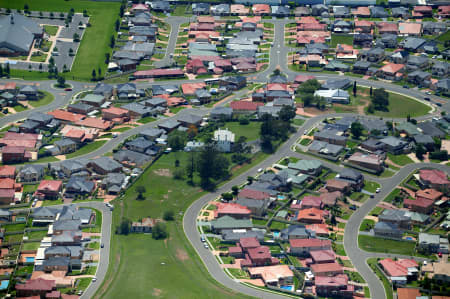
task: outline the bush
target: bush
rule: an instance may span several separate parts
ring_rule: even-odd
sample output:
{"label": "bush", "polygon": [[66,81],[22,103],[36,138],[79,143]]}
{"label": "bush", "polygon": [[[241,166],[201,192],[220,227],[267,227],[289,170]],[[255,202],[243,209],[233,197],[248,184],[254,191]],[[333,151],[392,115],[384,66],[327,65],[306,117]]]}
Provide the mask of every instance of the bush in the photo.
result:
{"label": "bush", "polygon": [[174,179],[179,180],[183,179],[185,172],[184,168],[178,168],[174,171],[173,175]]}
{"label": "bush", "polygon": [[153,227],[152,232],[152,238],[158,240],[167,238],[168,234],[166,226],[162,223],[158,223]]}
{"label": "bush", "polygon": [[126,218],[122,220],[119,227],[117,228],[116,233],[123,235],[128,235],[130,231],[130,221]]}
{"label": "bush", "polygon": [[248,125],[250,122],[248,118],[244,116],[241,116],[239,119],[239,123],[242,125]]}
{"label": "bush", "polygon": [[174,211],[170,210],[166,211],[165,211],[163,215],[163,219],[166,221],[173,221],[174,219]]}

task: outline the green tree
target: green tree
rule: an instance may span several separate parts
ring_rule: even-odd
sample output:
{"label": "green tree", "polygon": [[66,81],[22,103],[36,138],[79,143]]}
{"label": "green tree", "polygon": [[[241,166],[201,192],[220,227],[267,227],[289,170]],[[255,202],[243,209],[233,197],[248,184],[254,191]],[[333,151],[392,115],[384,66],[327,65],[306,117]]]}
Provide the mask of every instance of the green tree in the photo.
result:
{"label": "green tree", "polygon": [[62,76],[58,76],[57,80],[58,84],[58,86],[62,88],[65,87],[65,81],[66,81],[64,77]]}
{"label": "green tree", "polygon": [[174,219],[174,211],[172,210],[168,210],[163,213],[163,219],[166,221],[173,221]]}
{"label": "green tree", "polygon": [[229,161],[225,156],[218,152],[214,144],[208,143],[202,150],[199,155],[197,163],[197,170],[199,174],[201,181],[201,186],[206,190],[215,190],[215,183],[211,180],[216,180],[226,178],[229,174]]}
{"label": "green tree", "polygon": [[1,64],[0,65],[0,79],[3,75],[3,68]]}
{"label": "green tree", "polygon": [[361,124],[362,123],[357,122],[353,122],[350,129],[353,136],[357,139],[359,139],[363,132],[364,128]]}
{"label": "green tree", "polygon": [[356,97],[357,91],[357,86],[356,81],[354,81],[353,88],[353,93],[354,97]]}
{"label": "green tree", "polygon": [[168,237],[168,234],[166,226],[162,223],[158,222],[152,229],[152,238],[157,240],[162,239],[164,239]]}
{"label": "green tree", "polygon": [[193,184],[193,179],[195,171],[195,163],[194,152],[191,152],[191,154],[188,162],[186,168],[186,172],[189,179],[189,183],[192,184]]}
{"label": "green tree", "polygon": [[113,48],[114,48],[115,44],[115,39],[114,35],[111,35],[110,42],[110,47]]}
{"label": "green tree", "polygon": [[130,220],[123,218],[121,222],[117,231],[118,234],[124,235],[128,235],[130,231]]}
{"label": "green tree", "polygon": [[385,91],[384,88],[379,88],[381,89],[376,89],[373,91],[372,102],[373,106],[374,104],[374,109],[377,110],[384,111],[388,111],[389,101],[389,96],[388,92]]}
{"label": "green tree", "polygon": [[105,53],[105,64],[108,64],[110,60],[110,53]]}
{"label": "green tree", "polygon": [[146,191],[146,190],[145,186],[141,185],[140,185],[136,187],[135,190],[138,193],[137,198],[138,200],[142,200],[145,199],[144,195],[143,195]]}
{"label": "green tree", "polygon": [[96,71],[94,68],[92,71],[92,80],[95,81],[96,79]]}
{"label": "green tree", "polygon": [[240,116],[239,119],[239,124],[244,125],[248,125],[250,122],[248,118],[249,117],[244,116]]}
{"label": "green tree", "polygon": [[230,193],[223,193],[222,196],[223,200],[228,201],[234,200],[233,199],[233,195]]}
{"label": "green tree", "polygon": [[300,85],[297,90],[297,93],[302,94],[312,94],[321,87],[321,84],[316,80],[318,79],[310,79]]}
{"label": "green tree", "polygon": [[289,122],[296,117],[296,110],[294,107],[285,105],[285,106],[282,107],[279,113],[279,117],[282,121]]}
{"label": "green tree", "polygon": [[426,153],[426,149],[420,144],[415,147],[415,152],[416,156],[419,160],[423,160],[423,157]]}
{"label": "green tree", "polygon": [[5,72],[6,75],[9,79],[10,75],[10,67],[9,63],[6,63]]}
{"label": "green tree", "polygon": [[233,185],[235,186],[232,186],[232,191],[233,195],[237,195],[239,191],[239,187],[237,185]]}
{"label": "green tree", "polygon": [[73,36],[73,41],[78,42],[80,41],[80,37],[78,33],[74,33]]}
{"label": "green tree", "polygon": [[119,31],[120,27],[120,22],[118,18],[115,23],[115,31]]}
{"label": "green tree", "polygon": [[188,133],[176,130],[174,131],[172,131],[168,136],[168,146],[173,149],[172,150],[176,151],[183,150],[186,144],[187,140],[187,134]]}

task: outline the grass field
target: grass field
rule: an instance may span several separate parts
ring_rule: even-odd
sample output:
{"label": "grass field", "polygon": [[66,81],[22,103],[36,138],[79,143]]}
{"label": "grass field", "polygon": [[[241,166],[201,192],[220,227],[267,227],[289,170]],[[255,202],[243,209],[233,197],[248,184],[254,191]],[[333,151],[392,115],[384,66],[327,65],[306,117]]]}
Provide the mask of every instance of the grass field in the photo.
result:
{"label": "grass field", "polygon": [[[174,180],[171,175],[175,168],[174,161],[178,158],[181,167],[186,167],[189,155],[185,153],[173,153],[163,156],[154,164],[146,170],[143,174],[125,193],[123,200],[114,202],[115,206],[113,214],[113,229],[119,224],[121,215],[135,221],[142,217],[148,216],[156,218],[161,217],[163,212],[170,209],[177,212],[176,222],[166,223],[170,237],[165,240],[153,240],[150,235],[136,234],[127,236],[112,234],[111,245],[110,266],[105,280],[94,298],[146,298],[159,296],[167,298],[246,298],[241,295],[220,286],[210,276],[197,255],[190,245],[184,234],[178,212],[184,211],[192,202],[205,193],[199,188],[188,184],[183,180]],[[135,187],[140,185],[146,186],[145,200],[140,201],[136,200]],[[193,179],[198,182],[198,177]]]}
{"label": "grass field", "polygon": [[424,104],[411,98],[399,94],[393,93],[389,93],[389,102],[388,111],[385,112],[376,110],[373,115],[384,117],[393,117],[404,118],[409,115],[412,117],[416,117],[426,115],[432,108]]}
{"label": "grass field", "polygon": [[[102,68],[102,73],[106,73],[106,64],[104,63],[105,53],[112,53],[109,44],[111,35],[116,34],[114,31],[114,23],[118,17],[120,2],[97,2],[85,0],[59,1],[61,0],[3,0],[0,7],[18,9],[23,9],[25,4],[28,4],[30,10],[60,12],[68,12],[72,8],[77,12],[82,12],[86,9],[90,17],[89,21],[92,26],[86,29],[71,72],[67,73],[66,78],[71,79],[73,75],[77,80],[90,80],[93,69]],[[38,76],[39,72],[34,72]],[[15,73],[11,72],[11,76]]]}
{"label": "grass field", "polygon": [[388,153],[388,158],[394,163],[400,166],[403,166],[409,164],[414,163],[414,161],[410,159],[407,155],[394,155],[390,153]]}
{"label": "grass field", "polygon": [[362,222],[359,230],[362,231],[370,231],[370,229],[374,226],[375,222],[374,220],[368,219],[364,219]]}
{"label": "grass field", "polygon": [[336,44],[342,44],[353,45],[353,36],[351,35],[336,35],[332,34],[331,38],[331,42],[330,46],[333,48],[334,48],[338,45]]}
{"label": "grass field", "polygon": [[247,141],[253,141],[258,139],[260,130],[261,122],[251,122],[247,125],[242,125],[238,122],[227,122],[223,128],[227,128],[234,133],[235,133],[235,140],[238,140],[241,136],[245,136],[247,139]]}
{"label": "grass field", "polygon": [[38,100],[39,101],[28,101],[29,104],[34,107],[38,107],[50,104],[54,99],[54,95],[46,91],[40,91],[44,93],[44,97],[43,98]]}
{"label": "grass field", "polygon": [[376,182],[368,181],[367,180],[364,184],[364,188],[363,189],[369,192],[373,193],[377,190],[376,189],[380,187],[380,184]]}
{"label": "grass field", "polygon": [[56,34],[58,30],[58,26],[46,25],[44,25],[44,29],[46,33],[52,36],[56,35]]}
{"label": "grass field", "polygon": [[380,252],[396,254],[411,255],[415,255],[414,253],[415,243],[413,242],[399,241],[386,239],[375,237],[363,235],[358,235],[358,244],[361,249],[366,251],[373,252]]}
{"label": "grass field", "polygon": [[76,151],[72,153],[66,155],[66,158],[73,158],[79,156],[84,155],[96,150],[102,146],[108,141],[106,140],[101,140],[99,141],[95,141],[88,144],[82,147]]}

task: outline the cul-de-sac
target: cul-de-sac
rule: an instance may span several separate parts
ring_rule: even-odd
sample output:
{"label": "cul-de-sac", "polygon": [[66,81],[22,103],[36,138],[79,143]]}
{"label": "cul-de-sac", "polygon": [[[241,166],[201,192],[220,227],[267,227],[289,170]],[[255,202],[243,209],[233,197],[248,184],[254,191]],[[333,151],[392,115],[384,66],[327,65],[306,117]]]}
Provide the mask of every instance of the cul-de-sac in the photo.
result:
{"label": "cul-de-sac", "polygon": [[255,298],[378,299],[450,299],[450,30],[450,0],[89,0],[0,0],[0,298],[57,299],[189,298],[204,299]]}

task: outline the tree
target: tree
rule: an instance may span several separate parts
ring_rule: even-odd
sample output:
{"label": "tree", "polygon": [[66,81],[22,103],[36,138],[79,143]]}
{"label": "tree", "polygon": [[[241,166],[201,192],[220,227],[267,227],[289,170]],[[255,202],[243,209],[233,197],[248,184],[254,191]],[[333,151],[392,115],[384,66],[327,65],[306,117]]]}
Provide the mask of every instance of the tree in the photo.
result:
{"label": "tree", "polygon": [[180,164],[180,163],[179,159],[176,159],[174,163],[176,168],[178,168]]}
{"label": "tree", "polygon": [[364,128],[361,124],[362,123],[357,122],[353,122],[351,125],[351,132],[353,136],[357,139],[359,139],[363,132]]}
{"label": "tree", "polygon": [[163,213],[163,219],[166,221],[173,221],[174,219],[174,211],[172,210],[168,210]]}
{"label": "tree", "polygon": [[125,6],[123,3],[120,7],[120,9],[119,16],[122,17],[123,17],[125,8]]}
{"label": "tree", "polygon": [[385,88],[381,88],[379,89],[375,89],[373,92],[372,99],[372,103],[374,106],[374,110],[388,111],[389,101],[389,94],[383,89]]}
{"label": "tree", "polygon": [[28,66],[29,71],[31,71],[32,67],[30,63]]}
{"label": "tree", "polygon": [[162,223],[158,222],[152,229],[152,238],[158,240],[167,238],[168,235],[166,226]]}
{"label": "tree", "polygon": [[168,137],[168,146],[173,149],[172,150],[176,151],[183,150],[187,141],[187,134],[188,133],[176,130],[170,133]]}
{"label": "tree", "polygon": [[10,67],[9,63],[10,62],[6,63],[5,72],[6,75],[9,79],[10,73]]}
{"label": "tree", "polygon": [[386,121],[386,123],[385,123],[388,129],[388,130],[392,130],[393,128],[393,123],[390,121]]}
{"label": "tree", "polygon": [[218,152],[216,147],[213,143],[209,143],[204,146],[199,155],[197,163],[197,170],[199,174],[201,181],[201,186],[206,190],[215,190],[215,183],[211,180],[216,180],[226,178],[229,174],[229,161],[225,156]]}
{"label": "tree", "polygon": [[194,125],[190,125],[187,131],[187,136],[189,140],[193,140],[198,133],[198,130],[196,126]]}
{"label": "tree", "polygon": [[354,81],[353,88],[353,94],[355,98],[357,93],[357,88],[356,81]]}
{"label": "tree", "polygon": [[115,39],[114,35],[111,35],[110,42],[110,47],[113,48],[114,48],[115,44]]}
{"label": "tree", "polygon": [[145,199],[143,195],[146,191],[146,190],[145,186],[141,185],[140,185],[136,187],[135,190],[138,194],[137,198],[138,200],[142,200]]}
{"label": "tree", "polygon": [[24,5],[24,11],[27,12],[29,11],[29,6],[26,2]]}
{"label": "tree", "polygon": [[306,107],[311,106],[314,100],[314,96],[311,94],[307,94],[303,96],[302,97],[304,107]]}
{"label": "tree", "polygon": [[233,199],[233,195],[230,193],[223,193],[222,196],[223,200],[228,201],[234,200]]}
{"label": "tree", "polygon": [[88,17],[87,11],[85,8],[83,11],[83,15],[84,17]]}
{"label": "tree", "polygon": [[75,42],[79,42],[80,41],[80,37],[78,33],[74,33],[73,36],[74,43]]}
{"label": "tree", "polygon": [[195,171],[195,165],[194,152],[191,152],[190,159],[189,163],[187,164],[186,169],[187,175],[189,179],[189,183],[193,184],[193,178]]}
{"label": "tree", "polygon": [[66,81],[64,77],[62,76],[58,76],[57,80],[58,84],[58,86],[62,88],[65,87],[65,81]]}
{"label": "tree", "polygon": [[284,105],[281,109],[279,113],[279,117],[282,121],[289,122],[296,116],[296,110],[294,107],[290,106]]}
{"label": "tree", "polygon": [[371,85],[370,90],[370,95],[371,97],[373,93],[373,89]]}
{"label": "tree", "polygon": [[69,52],[68,50],[69,54],[69,56],[73,56],[73,49],[71,48],[69,48]]}
{"label": "tree", "polygon": [[423,156],[426,154],[426,150],[423,146],[423,145],[420,144],[415,147],[415,152],[416,156],[419,160],[423,160]]}
{"label": "tree", "polygon": [[330,222],[332,225],[336,225],[337,223],[336,217],[333,213],[330,220]]}
{"label": "tree", "polygon": [[232,186],[232,191],[233,195],[237,195],[239,191],[239,187],[237,185],[233,185],[235,186]]}
{"label": "tree", "polygon": [[130,230],[130,220],[123,218],[121,222],[119,227],[117,233],[123,235],[128,235]]}
{"label": "tree", "polygon": [[92,71],[92,80],[95,81],[96,79],[96,72],[94,68]]}
{"label": "tree", "polygon": [[175,170],[173,174],[174,179],[179,180],[181,180],[184,176],[185,172],[183,168],[179,168],[175,169]]}
{"label": "tree", "polygon": [[301,84],[297,90],[297,93],[302,94],[312,94],[321,87],[321,84],[315,79],[311,79]]}
{"label": "tree", "polygon": [[118,31],[119,31],[120,27],[120,22],[118,18],[115,23],[115,30]]}
{"label": "tree", "polygon": [[239,124],[244,125],[248,125],[250,122],[248,118],[249,117],[244,116],[240,116],[239,119]]}
{"label": "tree", "polygon": [[102,72],[101,68],[99,66],[98,69],[98,73],[99,79],[100,79]]}
{"label": "tree", "polygon": [[105,64],[108,64],[110,59],[110,53],[105,53]]}

